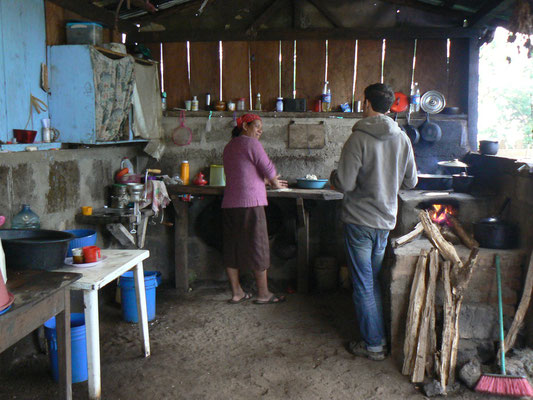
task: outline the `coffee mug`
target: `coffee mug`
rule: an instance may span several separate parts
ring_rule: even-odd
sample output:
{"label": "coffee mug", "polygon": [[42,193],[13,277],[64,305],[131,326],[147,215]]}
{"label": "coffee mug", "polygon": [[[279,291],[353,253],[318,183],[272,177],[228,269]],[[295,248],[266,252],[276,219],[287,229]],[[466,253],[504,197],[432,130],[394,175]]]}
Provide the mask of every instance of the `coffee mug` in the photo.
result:
{"label": "coffee mug", "polygon": [[88,216],[92,215],[92,212],[93,210],[91,206],[82,206],[81,208],[82,210],[82,214],[86,216]]}
{"label": "coffee mug", "polygon": [[99,247],[95,246],[85,246],[83,248],[84,262],[87,263],[97,262],[101,257],[101,250]]}

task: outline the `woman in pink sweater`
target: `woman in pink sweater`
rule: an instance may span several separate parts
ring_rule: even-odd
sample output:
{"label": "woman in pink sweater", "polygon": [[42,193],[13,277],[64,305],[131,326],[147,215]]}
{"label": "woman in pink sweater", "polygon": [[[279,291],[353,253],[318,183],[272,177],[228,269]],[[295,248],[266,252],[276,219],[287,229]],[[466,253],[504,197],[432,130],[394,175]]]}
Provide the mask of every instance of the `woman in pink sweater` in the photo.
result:
{"label": "woman in pink sweater", "polygon": [[268,206],[265,183],[270,184],[274,188],[278,189],[287,187],[287,182],[279,179],[274,166],[258,139],[262,136],[262,122],[260,117],[254,114],[245,114],[237,120],[237,126],[233,131],[231,140],[224,149],[223,160],[226,177],[226,186],[222,203],[224,226],[224,263],[231,287],[232,297],[228,303],[240,303],[251,298],[252,294],[244,292],[239,282],[239,270],[249,268],[253,270],[258,288],[257,298],[254,302],[258,304],[270,304],[282,302],[286,299],[282,296],[277,296],[268,290],[267,270],[270,266],[270,253],[266,220],[264,207]]}

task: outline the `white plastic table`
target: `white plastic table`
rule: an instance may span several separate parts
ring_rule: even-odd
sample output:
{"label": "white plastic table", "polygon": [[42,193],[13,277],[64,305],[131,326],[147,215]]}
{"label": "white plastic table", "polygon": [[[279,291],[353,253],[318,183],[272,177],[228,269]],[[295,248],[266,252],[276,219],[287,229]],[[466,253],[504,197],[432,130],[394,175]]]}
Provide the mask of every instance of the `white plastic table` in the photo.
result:
{"label": "white plastic table", "polygon": [[137,297],[137,306],[140,322],[139,327],[143,348],[144,357],[150,357],[150,348],[145,287],[144,282],[143,260],[149,257],[149,250],[130,250],[119,249],[115,250],[101,250],[102,257],[107,257],[101,264],[88,268],[81,268],[68,266],[55,271],[80,273],[84,276],[70,286],[72,290],[83,290],[87,343],[88,381],[89,399],[101,399],[100,349],[99,336],[98,290],[117,279],[121,275],[130,270],[134,272],[135,289]]}

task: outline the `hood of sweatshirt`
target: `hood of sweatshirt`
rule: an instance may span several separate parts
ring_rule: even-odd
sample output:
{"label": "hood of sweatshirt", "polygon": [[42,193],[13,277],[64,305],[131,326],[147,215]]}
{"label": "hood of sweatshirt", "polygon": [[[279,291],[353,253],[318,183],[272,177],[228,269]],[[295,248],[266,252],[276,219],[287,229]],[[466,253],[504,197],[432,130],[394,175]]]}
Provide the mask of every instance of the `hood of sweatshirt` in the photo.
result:
{"label": "hood of sweatshirt", "polygon": [[397,122],[391,118],[385,115],[378,115],[376,116],[368,117],[361,120],[356,123],[353,127],[352,131],[360,131],[365,133],[379,140],[388,140],[401,134],[402,131]]}

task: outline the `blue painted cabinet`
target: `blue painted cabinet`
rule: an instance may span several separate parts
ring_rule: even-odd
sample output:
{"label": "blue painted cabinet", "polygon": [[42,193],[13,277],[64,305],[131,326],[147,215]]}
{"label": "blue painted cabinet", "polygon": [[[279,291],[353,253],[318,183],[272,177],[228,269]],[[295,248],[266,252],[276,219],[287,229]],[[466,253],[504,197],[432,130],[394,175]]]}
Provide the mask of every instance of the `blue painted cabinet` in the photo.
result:
{"label": "blue painted cabinet", "polygon": [[48,47],[48,57],[50,88],[51,92],[49,98],[50,116],[53,126],[61,132],[61,142],[68,143],[101,144],[141,141],[145,140],[132,139],[131,129],[128,137],[123,140],[111,141],[103,141],[97,140],[95,120],[96,109],[95,104],[95,83],[89,45],[60,45]]}

